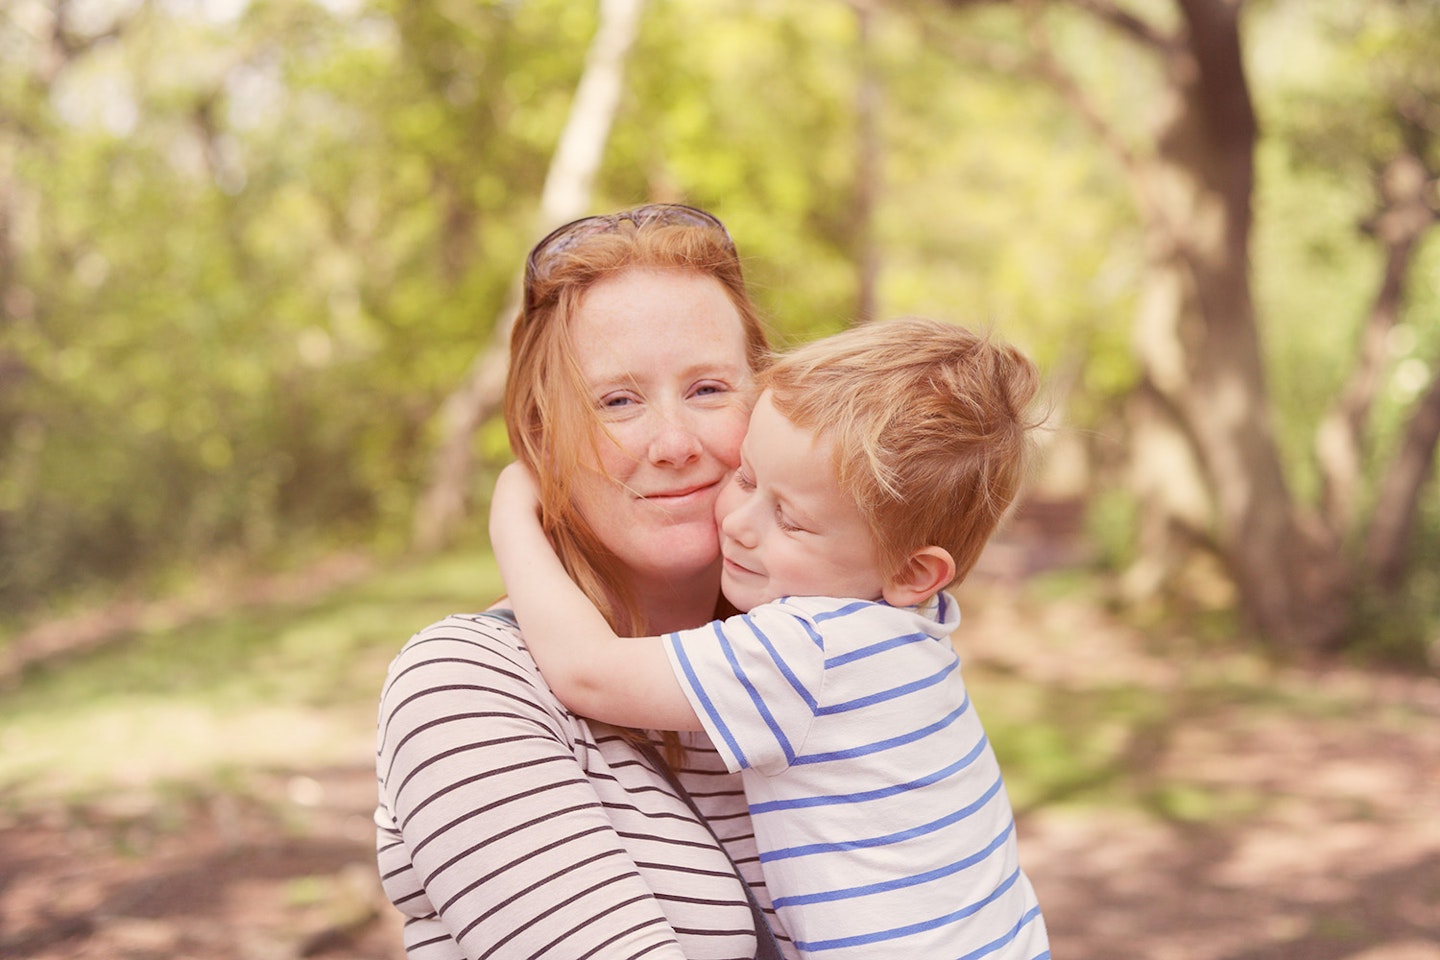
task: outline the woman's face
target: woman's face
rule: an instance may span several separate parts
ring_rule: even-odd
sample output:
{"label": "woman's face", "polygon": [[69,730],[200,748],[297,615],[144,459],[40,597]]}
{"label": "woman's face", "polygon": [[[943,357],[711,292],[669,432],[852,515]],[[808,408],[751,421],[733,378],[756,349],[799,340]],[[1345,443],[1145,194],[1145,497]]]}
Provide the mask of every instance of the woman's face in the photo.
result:
{"label": "woman's face", "polygon": [[718,568],[719,548],[714,508],[720,490],[737,464],[748,417],[751,378],[741,318],[719,282],[703,273],[632,268],[596,284],[585,295],[571,323],[577,359],[592,402],[609,435],[598,436],[599,462],[578,477],[573,488],[577,508],[638,584],[685,578]]}

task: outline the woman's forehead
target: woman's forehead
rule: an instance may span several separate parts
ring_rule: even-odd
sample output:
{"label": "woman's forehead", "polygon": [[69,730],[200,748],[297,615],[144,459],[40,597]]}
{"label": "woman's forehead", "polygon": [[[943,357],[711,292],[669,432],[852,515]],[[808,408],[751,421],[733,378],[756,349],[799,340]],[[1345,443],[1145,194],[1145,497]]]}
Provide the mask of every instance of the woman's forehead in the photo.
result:
{"label": "woman's forehead", "polygon": [[595,285],[581,301],[571,321],[571,335],[581,367],[589,374],[625,375],[662,364],[668,371],[725,364],[748,367],[744,323],[720,282],[702,273],[679,271],[630,270]]}

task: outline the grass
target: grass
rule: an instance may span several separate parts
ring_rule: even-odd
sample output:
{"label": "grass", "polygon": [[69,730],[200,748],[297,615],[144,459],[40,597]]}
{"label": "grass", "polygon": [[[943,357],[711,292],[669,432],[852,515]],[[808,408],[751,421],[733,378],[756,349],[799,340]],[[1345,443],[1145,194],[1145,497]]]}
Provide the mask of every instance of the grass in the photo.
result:
{"label": "grass", "polygon": [[[499,578],[489,554],[473,550],[387,567],[349,585],[303,601],[236,609],[199,622],[141,630],[112,641],[98,651],[30,669],[0,700],[0,806],[23,808],[127,803],[126,797],[148,796],[161,805],[177,796],[244,793],[252,775],[371,763],[376,696],[390,658],[415,630],[454,611],[483,609],[500,593]],[[1169,821],[1197,822],[1253,815],[1264,801],[1234,789],[1162,774],[1158,764],[1182,729],[1240,710],[1257,721],[1283,716],[1319,723],[1343,723],[1355,706],[1347,697],[1275,682],[1274,674],[1242,652],[1210,649],[1187,670],[1179,691],[1117,681],[1050,687],[1014,672],[967,663],[966,676],[1002,765],[1017,812],[1059,805],[1129,807]],[[1055,586],[1041,582],[1018,602],[1039,610]],[[1024,642],[1046,643],[1039,627]],[[1066,656],[1074,647],[1056,646],[1049,655]],[[1065,644],[1088,642],[1071,635]]]}
{"label": "grass", "polygon": [[[1109,803],[1122,793],[1132,773],[1125,761],[1125,749],[1138,722],[1130,713],[1128,690],[1106,691],[1098,695],[1063,691],[1041,691],[1044,700],[1026,708],[1022,697],[986,689],[974,695],[985,699],[985,725],[1003,769],[1013,805],[1018,811],[1062,804]],[[990,686],[982,680],[971,687]],[[1016,681],[1005,686],[1010,689],[1024,681]]]}
{"label": "grass", "polygon": [[387,569],[360,582],[306,601],[241,609],[198,622],[140,631],[114,639],[90,654],[31,668],[0,702],[0,796],[11,806],[54,801],[85,802],[129,793],[174,790],[177,784],[234,784],[254,769],[300,769],[371,762],[376,697],[390,658],[415,630],[451,612],[484,608],[500,593],[498,574],[488,554],[464,553]]}

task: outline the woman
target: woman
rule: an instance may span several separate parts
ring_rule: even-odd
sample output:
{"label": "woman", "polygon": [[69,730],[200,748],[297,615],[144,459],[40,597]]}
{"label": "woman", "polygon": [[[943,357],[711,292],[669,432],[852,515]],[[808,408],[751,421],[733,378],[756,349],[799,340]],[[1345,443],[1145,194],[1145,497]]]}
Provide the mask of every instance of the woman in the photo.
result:
{"label": "woman", "polygon": [[[377,766],[379,867],[387,894],[407,918],[405,942],[412,958],[752,958],[767,932],[757,926],[747,887],[770,913],[741,788],[701,734],[667,751],[695,807],[671,781],[653,745],[641,735],[571,716],[548,691],[514,624],[487,614],[451,616],[412,637],[391,666],[380,704]],[[701,210],[675,205],[655,205],[569,224],[540,242],[527,259],[524,304],[513,334],[505,410],[513,450],[540,478],[546,526],[572,574],[620,631],[658,633],[709,621],[719,605],[719,546],[712,509],[721,486],[735,467],[751,401],[751,376],[766,355],[766,339],[744,286],[737,254],[722,224]]]}

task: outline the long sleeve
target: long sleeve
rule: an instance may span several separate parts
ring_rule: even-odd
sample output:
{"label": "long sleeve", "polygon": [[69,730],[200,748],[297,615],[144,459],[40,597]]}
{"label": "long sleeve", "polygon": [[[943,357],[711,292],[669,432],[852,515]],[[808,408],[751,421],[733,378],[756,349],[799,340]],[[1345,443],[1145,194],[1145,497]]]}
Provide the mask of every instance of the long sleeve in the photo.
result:
{"label": "long sleeve", "polygon": [[738,881],[707,831],[619,736],[597,738],[585,722],[570,715],[553,699],[512,628],[490,618],[456,616],[423,630],[397,655],[382,693],[377,738],[379,864],[386,893],[407,916],[406,949],[414,960],[473,958],[720,958],[753,956],[753,929]]}

